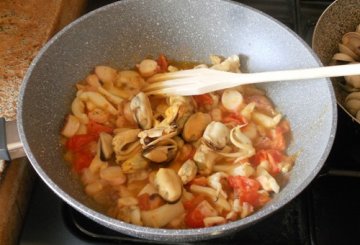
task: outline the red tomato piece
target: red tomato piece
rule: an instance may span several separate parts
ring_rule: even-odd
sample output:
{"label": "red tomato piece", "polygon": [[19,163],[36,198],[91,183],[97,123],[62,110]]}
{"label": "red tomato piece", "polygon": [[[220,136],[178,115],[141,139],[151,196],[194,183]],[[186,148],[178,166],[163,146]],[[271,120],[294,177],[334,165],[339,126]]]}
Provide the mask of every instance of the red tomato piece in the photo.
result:
{"label": "red tomato piece", "polygon": [[275,175],[279,173],[280,172],[280,168],[279,168],[278,164],[283,160],[284,156],[281,151],[273,149],[269,150],[267,150],[267,155],[270,166],[271,167],[270,174]]}
{"label": "red tomato piece", "polygon": [[229,176],[228,179],[229,184],[236,192],[240,198],[241,202],[247,202],[254,206],[258,204],[259,195],[258,191],[260,187],[260,185],[258,181],[254,179],[249,178],[242,176]]}
{"label": "red tomato piece", "polygon": [[254,156],[250,158],[250,162],[254,165],[256,166],[260,164],[262,161],[266,161],[267,159],[267,154],[265,150],[259,150],[259,152],[258,150]]}
{"label": "red tomato piece", "polygon": [[203,195],[197,195],[191,200],[184,203],[184,206],[187,211],[186,215],[185,216],[185,224],[190,228],[200,228],[205,226],[203,220],[205,217],[214,216],[214,212],[213,209],[209,203],[208,203]]}
{"label": "red tomato piece", "polygon": [[208,94],[203,94],[201,95],[197,95],[193,96],[194,99],[198,106],[202,106],[211,105],[213,104],[213,100],[211,96]]}
{"label": "red tomato piece", "polygon": [[102,132],[111,133],[113,132],[113,128],[112,127],[101,124],[94,121],[89,121],[88,126],[87,124],[88,134],[96,135],[97,136]]}
{"label": "red tomato piece", "polygon": [[279,123],[279,124],[272,132],[272,136],[271,134],[272,140],[272,148],[278,150],[283,151],[286,149],[287,145],[287,143],[285,137],[285,133],[286,135],[289,131],[290,133],[290,126],[287,120],[284,120]]}
{"label": "red tomato piece", "polygon": [[137,197],[139,204],[140,211],[141,210],[150,210],[150,195],[147,193],[143,193],[145,194],[140,195]]}
{"label": "red tomato piece", "polygon": [[208,183],[208,181],[206,177],[202,176],[198,177],[196,177],[188,183],[190,184],[188,185],[196,184],[194,185],[206,186]]}
{"label": "red tomato piece", "polygon": [[272,175],[275,175],[279,173],[280,172],[279,163],[283,161],[285,156],[281,151],[274,149],[270,149],[266,150],[261,150],[256,153],[250,160],[251,163],[257,166],[258,165],[263,161],[268,161],[269,165],[270,165],[270,169],[269,173]]}
{"label": "red tomato piece", "polygon": [[201,228],[205,226],[203,220],[205,217],[201,211],[201,210],[195,208],[195,209],[187,213],[185,217],[185,224],[190,228]]}
{"label": "red tomato piece", "polygon": [[190,159],[194,159],[193,158],[196,152],[196,148],[194,147],[192,147],[192,149],[187,157],[186,161],[187,160]]}
{"label": "red tomato piece", "polygon": [[202,195],[198,195],[196,196],[192,199],[188,201],[186,201],[183,203],[184,207],[186,210],[190,210],[190,211],[196,208],[201,202],[205,200],[205,197]]}
{"label": "red tomato piece", "polygon": [[241,115],[236,114],[234,113],[230,113],[230,114],[224,117],[223,120],[224,123],[229,123],[233,122],[238,125],[244,126],[248,124],[248,122],[246,118]]}
{"label": "red tomato piece", "polygon": [[290,132],[290,125],[288,121],[287,120],[283,120],[278,124],[277,128],[279,128],[278,130],[282,133],[284,134]]}
{"label": "red tomato piece", "polygon": [[94,157],[94,155],[87,151],[79,151],[81,152],[76,152],[74,153],[73,164],[73,168],[75,171],[79,173],[83,169],[89,167],[90,164]]}
{"label": "red tomato piece", "polygon": [[82,150],[90,143],[97,140],[97,136],[88,134],[83,134],[85,135],[75,135],[68,139],[66,143],[66,148],[71,151],[76,152],[78,152]]}
{"label": "red tomato piece", "polygon": [[168,62],[166,58],[163,54],[160,54],[157,60],[157,62],[160,68],[160,72],[167,72],[168,66]]}

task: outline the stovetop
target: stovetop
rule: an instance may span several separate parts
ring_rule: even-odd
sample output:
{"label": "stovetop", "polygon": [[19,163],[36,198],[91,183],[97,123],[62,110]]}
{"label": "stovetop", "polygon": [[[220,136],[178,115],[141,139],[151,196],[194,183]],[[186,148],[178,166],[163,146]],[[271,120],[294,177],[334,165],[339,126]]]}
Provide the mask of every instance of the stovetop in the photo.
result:
{"label": "stovetop", "polygon": [[[337,132],[332,150],[323,168],[313,182],[298,196],[284,207],[265,219],[251,226],[232,235],[208,241],[199,242],[195,244],[334,244],[360,244],[360,207],[360,198],[357,198],[357,193],[360,188],[360,126],[355,123],[339,108]],[[39,178],[36,182],[25,223],[20,239],[20,245],[47,244],[137,244],[152,243],[123,235],[108,229],[90,220],[70,207],[55,195]],[[318,18],[323,11],[332,1],[276,0],[238,0],[241,2],[261,10],[278,19],[295,31],[306,41],[310,44],[314,27]],[[89,11],[114,1],[98,1],[94,0],[89,4],[88,11]]]}

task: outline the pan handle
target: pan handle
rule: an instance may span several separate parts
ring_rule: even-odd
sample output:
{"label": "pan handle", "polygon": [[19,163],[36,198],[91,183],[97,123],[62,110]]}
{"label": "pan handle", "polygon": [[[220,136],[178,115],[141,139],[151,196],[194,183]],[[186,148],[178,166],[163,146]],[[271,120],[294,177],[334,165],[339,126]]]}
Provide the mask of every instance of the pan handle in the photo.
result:
{"label": "pan handle", "polygon": [[17,127],[16,121],[7,121],[3,118],[0,118],[0,160],[10,161],[19,158],[26,156],[24,151],[23,146],[20,140],[18,132]]}
{"label": "pan handle", "polygon": [[4,118],[0,118],[0,160],[10,161],[11,160],[9,150],[8,152],[7,141],[6,132],[6,128],[5,126],[6,122]]}

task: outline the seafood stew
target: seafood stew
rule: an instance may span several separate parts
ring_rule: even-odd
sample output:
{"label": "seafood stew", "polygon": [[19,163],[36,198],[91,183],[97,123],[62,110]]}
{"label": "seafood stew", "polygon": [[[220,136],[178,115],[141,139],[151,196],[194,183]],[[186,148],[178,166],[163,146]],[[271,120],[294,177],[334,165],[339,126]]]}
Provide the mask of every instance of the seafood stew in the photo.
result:
{"label": "seafood stew", "polygon": [[[67,116],[61,133],[65,159],[70,163],[70,167],[77,173],[84,187],[85,193],[106,210],[108,215],[126,222],[142,226],[170,228],[174,229],[207,227],[223,224],[243,218],[262,208],[281,188],[295,161],[295,156],[289,156],[286,151],[289,143],[291,131],[289,123],[273,104],[264,91],[252,85],[246,85],[202,95],[185,97],[175,95],[149,96],[141,90],[147,85],[147,79],[157,73],[176,71],[183,68],[168,61],[163,54],[156,59],[144,59],[132,70],[117,70],[108,66],[96,66],[93,72],[76,84],[77,92],[71,106],[71,111]],[[230,72],[240,72],[240,61],[237,55],[225,58],[210,55],[211,65],[196,65],[194,69],[204,66]]]}

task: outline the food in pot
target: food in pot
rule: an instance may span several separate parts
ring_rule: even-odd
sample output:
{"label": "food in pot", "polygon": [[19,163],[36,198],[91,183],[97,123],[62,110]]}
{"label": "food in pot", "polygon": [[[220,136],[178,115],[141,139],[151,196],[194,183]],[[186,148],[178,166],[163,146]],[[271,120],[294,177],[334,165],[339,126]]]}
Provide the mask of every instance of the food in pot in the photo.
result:
{"label": "food in pot", "polygon": [[[84,187],[85,192],[107,211],[108,215],[126,222],[142,226],[172,228],[198,228],[218,225],[244,218],[263,207],[279,191],[294,163],[294,156],[288,156],[286,152],[290,137],[290,124],[275,107],[264,91],[252,85],[247,85],[201,95],[187,97],[172,95],[146,95],[142,90],[147,84],[147,79],[157,73],[184,69],[185,65],[170,65],[165,56],[161,55],[157,60],[147,59],[140,62],[134,70],[118,70],[105,66],[98,66],[82,81],[76,84],[77,92],[71,106],[71,111],[67,117],[62,132],[65,156],[73,170],[78,174]],[[212,55],[210,69],[219,69],[231,72],[240,72],[239,57],[234,55],[226,59]]]}
{"label": "food in pot", "polygon": [[[360,61],[360,23],[354,32],[349,32],[344,34],[342,38],[341,43],[339,43],[339,52],[335,54],[332,58],[332,63],[336,64],[359,63]],[[349,113],[353,115],[356,119],[360,121],[360,75],[355,75],[353,76],[345,76],[345,81],[341,84],[345,91],[349,93],[345,99],[344,104]]]}

